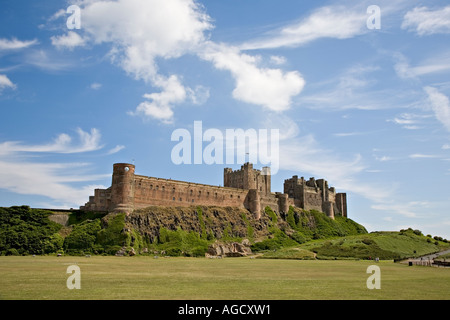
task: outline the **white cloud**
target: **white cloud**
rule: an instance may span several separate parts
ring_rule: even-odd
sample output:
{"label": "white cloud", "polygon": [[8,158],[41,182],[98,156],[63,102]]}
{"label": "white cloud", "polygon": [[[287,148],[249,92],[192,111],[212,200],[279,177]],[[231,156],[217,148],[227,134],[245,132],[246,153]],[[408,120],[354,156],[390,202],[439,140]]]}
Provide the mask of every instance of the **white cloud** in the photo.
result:
{"label": "white cloud", "polygon": [[204,104],[209,99],[210,95],[210,93],[209,88],[204,87],[204,86],[199,85],[194,88],[195,89],[187,88],[187,93],[189,97],[193,104],[200,105]]}
{"label": "white cloud", "polygon": [[24,56],[24,63],[29,65],[34,66],[47,71],[53,71],[51,72],[70,69],[74,66],[73,62],[68,61],[59,57],[54,57],[56,56],[49,55],[47,51],[41,49],[37,50],[31,50],[26,52]]}
{"label": "white cloud", "polygon": [[427,59],[420,64],[414,67],[410,65],[408,59],[402,54],[398,52],[394,54],[394,58],[396,62],[394,66],[394,69],[399,77],[403,79],[415,79],[421,76],[436,73],[440,73],[445,72],[450,70],[450,55],[448,52],[443,54],[435,55]]}
{"label": "white cloud", "polygon": [[440,9],[432,10],[426,7],[417,7],[412,10],[407,12],[404,17],[402,24],[402,28],[411,31],[415,31],[419,36],[427,35],[443,33],[444,34],[450,34],[450,6],[445,7]]}
{"label": "white cloud", "polygon": [[120,0],[116,1],[91,1],[81,2],[84,38],[96,44],[106,43],[111,45],[109,56],[112,62],[118,65],[128,74],[138,80],[143,80],[163,90],[158,93],[151,93],[143,96],[150,101],[143,101],[133,113],[156,119],[165,123],[172,123],[174,115],[173,111],[174,105],[182,103],[189,97],[195,105],[202,103],[209,97],[209,92],[199,85],[194,89],[183,86],[177,75],[163,76],[158,74],[157,58],[169,59],[176,58],[188,53],[195,53],[198,46],[204,42],[207,37],[205,33],[212,28],[209,16],[203,12],[203,7],[193,0]]}
{"label": "white cloud", "polygon": [[163,91],[157,93],[145,94],[143,97],[149,100],[141,103],[137,108],[135,112],[131,112],[132,115],[143,115],[147,117],[151,117],[159,120],[165,123],[172,123],[174,114],[172,110],[172,105],[184,101],[186,98],[187,93],[184,87],[176,76],[172,76],[167,79],[160,77],[154,84],[163,89]]}
{"label": "white cloud", "polygon": [[66,49],[72,50],[76,47],[83,46],[85,45],[85,41],[78,33],[71,31],[69,31],[66,35],[58,36],[52,36],[51,38],[52,46],[53,44],[56,48],[61,49],[68,48]]}
{"label": "white cloud", "polygon": [[409,158],[414,159],[427,159],[433,158],[437,158],[441,157],[437,155],[421,154],[413,154],[409,155]]}
{"label": "white cloud", "polygon": [[21,41],[17,39],[13,38],[12,40],[4,39],[0,39],[0,50],[14,50],[27,48],[38,43],[39,42],[35,39],[36,40],[25,41]]}
{"label": "white cloud", "polygon": [[[163,2],[155,0],[119,0],[115,1],[81,1],[83,28],[84,34],[82,38],[73,32],[61,37],[52,37],[52,41],[55,46],[72,48],[78,45],[84,45],[87,41],[97,44],[106,43],[111,45],[109,56],[112,62],[119,66],[137,80],[143,80],[155,87],[162,88],[161,92],[143,95],[148,101],[141,102],[133,113],[156,119],[164,123],[172,123],[174,116],[174,106],[189,100],[194,104],[203,104],[209,97],[209,90],[202,86],[191,88],[183,85],[179,75],[164,76],[159,74],[156,59],[174,59],[186,54],[195,54],[205,60],[212,62],[216,68],[230,71],[236,81],[236,87],[233,92],[233,97],[238,100],[264,107],[271,110],[282,111],[290,108],[292,98],[300,93],[304,85],[304,80],[297,71],[285,72],[280,69],[259,67],[259,57],[242,54],[239,49],[224,45],[217,45],[208,41],[207,32],[213,28],[210,17],[205,13],[202,6],[193,0],[168,0]],[[285,58],[273,56],[271,61],[278,64],[284,63]],[[62,12],[58,11],[54,17],[62,16]]]}
{"label": "white cloud", "polygon": [[79,168],[85,164],[38,163],[34,163],[26,161],[0,161],[0,188],[5,189],[19,194],[36,195],[47,197],[58,203],[58,206],[71,207],[77,207],[85,203],[95,188],[105,188],[104,186],[91,184],[78,188],[67,185],[71,182],[85,182],[94,181],[107,178],[107,175],[93,175],[87,174],[83,175]]}
{"label": "white cloud", "polygon": [[386,121],[391,122],[392,122],[401,126],[405,129],[412,130],[422,129],[423,127],[419,125],[424,123],[423,122],[425,118],[426,119],[432,117],[431,115],[423,115],[411,113],[403,113],[399,116],[393,119],[389,119]]}
{"label": "white cloud", "polygon": [[15,89],[16,87],[17,86],[13,83],[11,81],[6,75],[0,74],[0,94],[4,88],[8,88]]}
{"label": "white cloud", "polygon": [[376,156],[375,158],[377,161],[384,162],[393,160],[393,158],[388,156],[382,156],[380,157]]}
{"label": "white cloud", "polygon": [[19,142],[9,141],[0,144],[0,155],[5,155],[22,152],[55,153],[60,153],[65,154],[86,152],[98,150],[103,147],[100,143],[101,135],[97,128],[91,129],[90,133],[86,132],[79,128],[78,127],[77,132],[79,140],[79,144],[75,145],[72,144],[72,138],[68,135],[64,133],[57,136],[52,143],[40,145],[24,145]]}
{"label": "white cloud", "polygon": [[245,50],[262,49],[285,47],[297,47],[321,38],[347,39],[367,32],[366,19],[365,10],[353,8],[346,6],[327,6],[316,10],[306,18],[297,23],[284,27],[273,35],[268,36],[263,39],[248,42],[242,45],[241,49]]}
{"label": "white cloud", "polygon": [[282,56],[271,56],[270,59],[271,62],[276,65],[282,65],[286,63],[286,58]]}
{"label": "white cloud", "polygon": [[95,90],[99,90],[102,86],[102,84],[100,83],[92,83],[90,86],[91,89]]}
{"label": "white cloud", "polygon": [[432,87],[428,86],[423,89],[428,94],[428,98],[431,108],[433,111],[437,120],[441,122],[448,131],[450,131],[450,102],[448,97],[441,93],[436,89]]}
{"label": "white cloud", "polygon": [[125,71],[139,79],[143,79],[151,82],[157,73],[157,68],[154,59],[160,57],[168,59],[178,57],[192,50],[205,39],[204,32],[212,28],[208,16],[203,12],[202,7],[192,0],[167,0],[162,2],[155,0],[119,0],[114,2],[107,1],[86,2],[82,9],[83,28],[95,43],[108,43],[113,44],[112,57]]}
{"label": "white cloud", "polygon": [[[90,133],[77,128],[78,143],[72,143],[72,138],[66,134],[60,134],[50,143],[31,145],[13,141],[0,142],[0,188],[5,189],[18,194],[35,195],[46,197],[52,200],[53,207],[77,207],[85,203],[95,188],[105,188],[101,185],[91,183],[78,187],[71,183],[83,183],[101,180],[111,176],[102,174],[90,174],[90,164],[84,163],[70,163],[42,162],[43,156],[55,153],[69,154],[89,152],[101,149],[100,140],[100,132],[96,129],[92,129]],[[32,153],[40,153],[40,162],[34,162],[35,155]],[[124,146],[117,146],[109,152],[119,152]]]}
{"label": "white cloud", "polygon": [[109,150],[107,154],[109,155],[114,154],[119,152],[125,148],[125,146],[121,145],[117,145],[117,146]]}
{"label": "white cloud", "polygon": [[54,14],[48,19],[49,21],[53,21],[58,19],[66,15],[66,11],[65,9],[61,9]]}
{"label": "white cloud", "polygon": [[233,92],[233,97],[238,100],[248,103],[262,106],[273,111],[283,111],[289,109],[291,105],[291,99],[302,91],[305,82],[301,75],[296,71],[285,72],[280,69],[276,69],[262,68],[258,66],[260,58],[241,53],[237,47],[233,47],[222,44],[218,45],[213,43],[209,43],[201,54],[202,58],[213,63],[217,69],[230,71],[236,81],[236,86]]}

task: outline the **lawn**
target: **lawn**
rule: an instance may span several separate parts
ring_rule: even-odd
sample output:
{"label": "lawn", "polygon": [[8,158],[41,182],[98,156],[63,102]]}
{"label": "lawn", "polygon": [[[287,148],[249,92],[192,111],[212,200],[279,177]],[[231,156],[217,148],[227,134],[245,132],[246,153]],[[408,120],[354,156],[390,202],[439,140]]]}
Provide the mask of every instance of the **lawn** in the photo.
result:
{"label": "lawn", "polygon": [[[260,300],[315,299],[450,299],[450,268],[440,268],[415,266],[411,267],[387,261],[377,263],[381,271],[381,289],[368,290],[366,281],[370,275],[366,273],[367,267],[375,262],[341,260],[331,261],[234,258],[215,259],[197,258],[157,258],[146,256],[124,257],[103,256],[81,257],[28,256],[22,257],[0,257],[0,299],[55,300],[83,299],[94,300],[112,299],[183,300],[188,299],[225,300],[244,299]],[[69,290],[66,285],[67,279],[71,275],[66,273],[67,267],[76,264],[81,268],[81,289]]]}

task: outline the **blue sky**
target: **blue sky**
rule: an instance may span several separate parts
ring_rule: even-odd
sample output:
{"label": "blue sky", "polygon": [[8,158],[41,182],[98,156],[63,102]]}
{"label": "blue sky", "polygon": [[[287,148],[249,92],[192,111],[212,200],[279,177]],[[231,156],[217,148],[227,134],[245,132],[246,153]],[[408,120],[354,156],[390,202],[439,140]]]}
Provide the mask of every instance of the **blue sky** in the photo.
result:
{"label": "blue sky", "polygon": [[[3,1],[0,17],[0,206],[27,204],[34,207],[75,208],[85,203],[96,187],[110,187],[112,166],[115,162],[135,162],[137,174],[217,185],[223,184],[223,167],[239,168],[241,164],[173,164],[171,152],[177,142],[170,140],[176,128],[193,132],[194,121],[201,121],[204,129],[278,129],[280,134],[279,149],[280,170],[272,178],[272,191],[282,191],[284,181],[293,175],[324,178],[340,192],[347,192],[349,217],[362,224],[370,231],[415,228],[425,233],[450,238],[450,5],[444,1],[257,1],[129,0],[87,1]],[[72,4],[80,8],[80,29],[74,28],[75,11],[66,11]],[[372,10],[367,10],[373,4],[379,8],[379,19]],[[257,169],[265,164],[255,163]]]}

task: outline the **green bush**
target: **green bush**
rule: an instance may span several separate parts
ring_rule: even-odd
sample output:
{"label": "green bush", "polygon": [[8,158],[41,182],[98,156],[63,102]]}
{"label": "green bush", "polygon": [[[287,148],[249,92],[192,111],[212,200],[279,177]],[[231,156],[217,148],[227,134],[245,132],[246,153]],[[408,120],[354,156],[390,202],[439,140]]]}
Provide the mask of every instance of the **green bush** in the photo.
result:
{"label": "green bush", "polygon": [[71,233],[65,238],[64,243],[64,248],[66,252],[77,253],[92,253],[97,238],[97,234],[101,229],[100,220],[87,220],[77,225],[74,225]]}
{"label": "green bush", "polygon": [[47,253],[53,248],[57,249],[60,240],[56,235],[62,226],[48,219],[50,212],[45,210],[33,209],[27,206],[14,206],[7,208],[0,208],[0,242],[0,253],[9,254],[17,252],[19,254],[42,254]]}
{"label": "green bush", "polygon": [[[103,229],[99,230],[97,234],[97,243],[105,247],[110,246],[117,245],[122,246],[126,244],[127,236],[123,231],[125,226],[125,221],[126,213],[119,213],[121,214],[111,215],[105,221],[106,225]],[[100,221],[99,219],[96,220]]]}
{"label": "green bush", "polygon": [[291,235],[291,238],[295,241],[300,244],[304,243],[308,241],[308,238],[300,232],[298,230]]}

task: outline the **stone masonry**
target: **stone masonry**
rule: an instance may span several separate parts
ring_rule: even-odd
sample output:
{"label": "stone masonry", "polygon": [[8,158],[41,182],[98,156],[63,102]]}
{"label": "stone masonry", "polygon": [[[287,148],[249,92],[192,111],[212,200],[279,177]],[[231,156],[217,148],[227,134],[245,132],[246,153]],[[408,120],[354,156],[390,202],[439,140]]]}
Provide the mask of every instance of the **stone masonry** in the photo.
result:
{"label": "stone masonry", "polygon": [[135,175],[135,166],[127,163],[115,163],[113,167],[112,182],[111,187],[104,189],[96,189],[85,205],[79,208],[83,211],[124,212],[130,214],[133,210],[155,205],[164,206],[182,206],[199,205],[227,207],[227,206],[244,208],[249,210],[257,220],[266,206],[279,213],[287,213],[289,206],[295,206],[307,210],[314,209],[323,212],[332,219],[336,215],[347,216],[346,193],[336,193],[334,187],[328,187],[328,182],[322,179],[318,180],[311,178],[307,181],[302,177],[295,176],[284,181],[284,192],[271,192],[271,184],[270,167],[265,167],[260,170],[253,169],[252,163],[245,163],[240,170],[224,169],[224,186],[220,187],[189,182]]}

